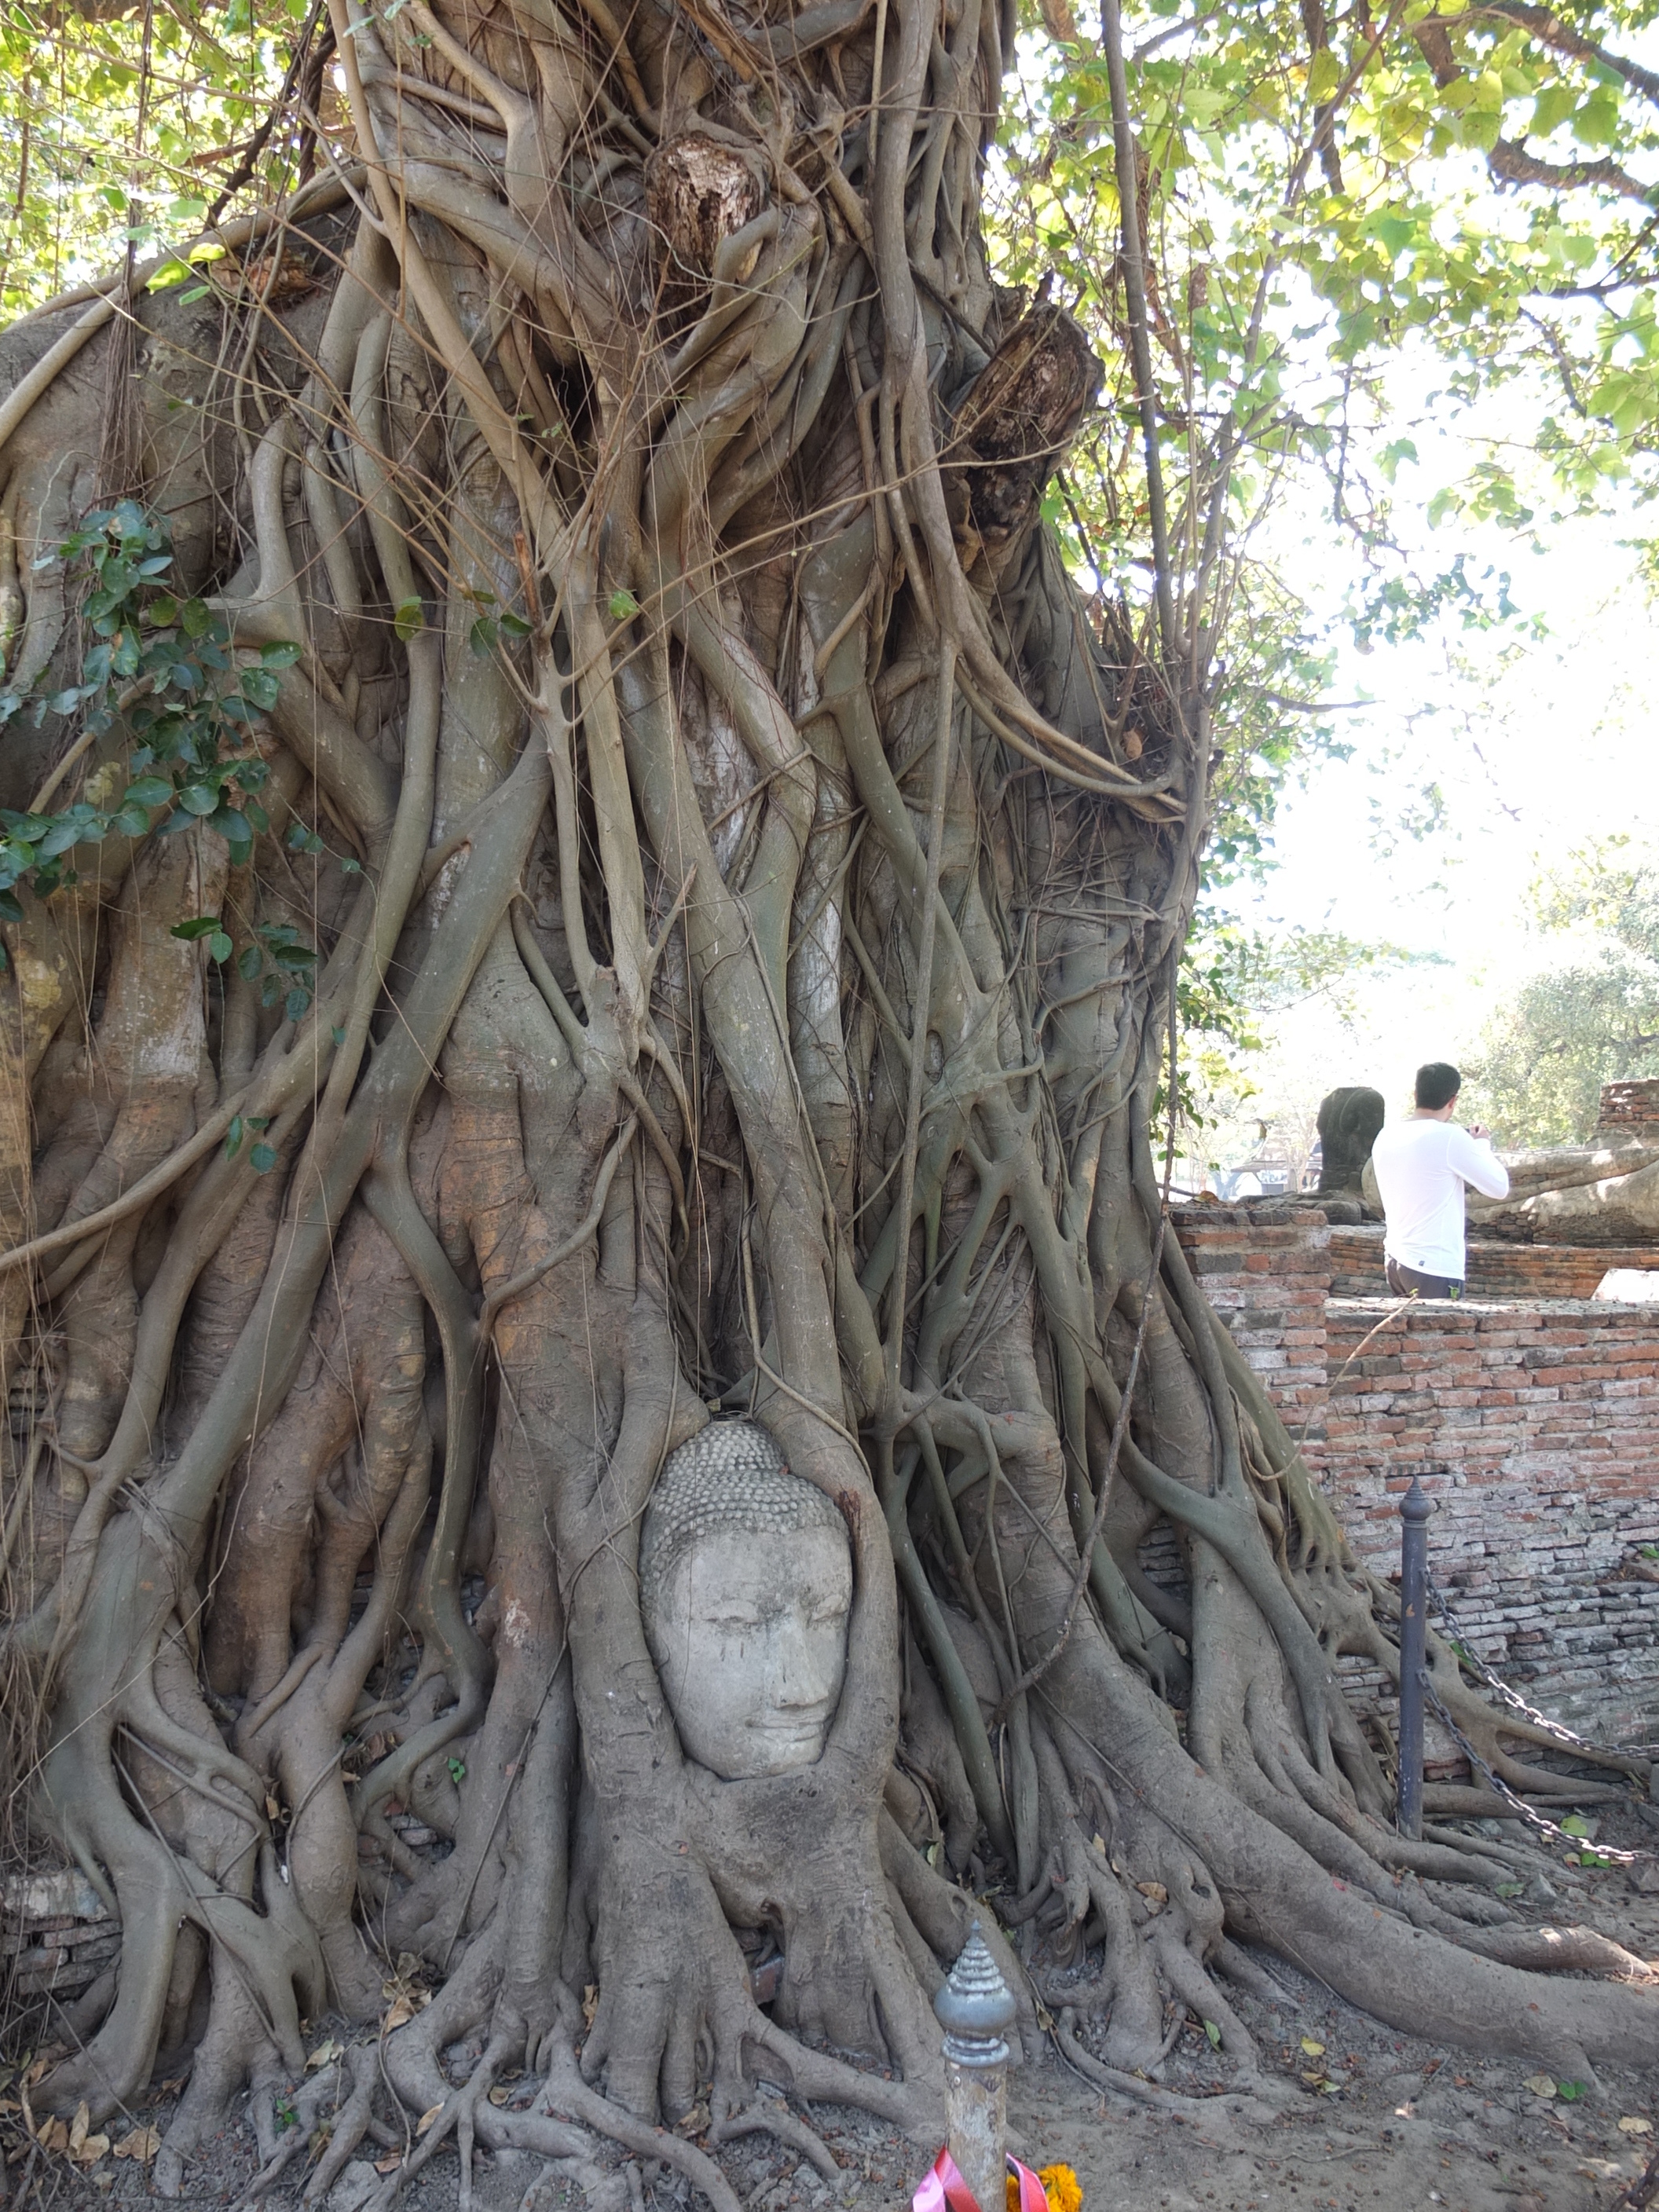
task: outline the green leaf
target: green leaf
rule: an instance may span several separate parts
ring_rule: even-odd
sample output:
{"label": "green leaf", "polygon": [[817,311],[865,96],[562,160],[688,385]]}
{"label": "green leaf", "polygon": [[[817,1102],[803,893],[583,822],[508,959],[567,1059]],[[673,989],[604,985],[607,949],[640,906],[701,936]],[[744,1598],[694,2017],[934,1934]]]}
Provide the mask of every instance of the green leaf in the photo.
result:
{"label": "green leaf", "polygon": [[258,977],[262,965],[262,957],[257,945],[246,946],[237,959],[238,971],[246,981],[252,982]]}
{"label": "green leaf", "polygon": [[422,601],[417,597],[409,597],[400,601],[394,611],[393,623],[395,635],[400,642],[408,644],[423,629],[425,619]]}
{"label": "green leaf", "polygon": [[1576,1838],[1587,1838],[1590,1832],[1588,1824],[1583,1816],[1577,1814],[1570,1814],[1559,1824],[1564,1832]]}
{"label": "green leaf", "polygon": [[1328,48],[1322,48],[1314,55],[1309,75],[1308,88],[1310,99],[1317,105],[1328,101],[1336,91],[1342,81],[1343,70],[1336,55]]}
{"label": "green leaf", "polygon": [[144,775],[130,784],[124,794],[123,803],[151,809],[171,803],[173,797],[173,787],[169,781],[155,775]]}
{"label": "green leaf", "polygon": [[337,1048],[344,1046],[347,1032],[343,1027],[334,1026],[330,1030],[333,1042]]}
{"label": "green leaf", "polygon": [[514,638],[524,637],[530,634],[530,624],[521,617],[510,612],[503,612],[499,617],[500,629],[505,634]]}
{"label": "green leaf", "polygon": [[286,1017],[289,1021],[297,1023],[303,1018],[311,1003],[312,994],[308,988],[297,983],[288,990],[284,1009]]}
{"label": "green leaf", "polygon": [[210,958],[216,963],[222,963],[229,959],[234,950],[232,937],[222,930],[217,930],[208,939],[208,950]]}
{"label": "green leaf", "polygon": [[249,1154],[249,1162],[255,1172],[262,1175],[268,1172],[276,1164],[277,1153],[268,1143],[262,1141],[253,1145]]}
{"label": "green leaf", "polygon": [[639,605],[629,590],[618,587],[611,593],[608,603],[609,612],[614,621],[620,623],[634,619],[640,612]]}
{"label": "green leaf", "polygon": [[301,657],[302,648],[300,644],[289,641],[277,641],[262,647],[260,656],[262,665],[268,669],[282,669],[295,665]]}
{"label": "green leaf", "polygon": [[240,695],[261,712],[268,712],[276,703],[281,690],[277,673],[264,668],[244,670],[240,684]]}
{"label": "green leaf", "polygon": [[1546,88],[1536,95],[1531,123],[1531,131],[1546,137],[1560,125],[1572,112],[1577,104],[1577,90],[1571,84],[1558,83]]}
{"label": "green leaf", "polygon": [[497,641],[499,634],[497,623],[493,617],[481,616],[472,623],[469,635],[470,647],[475,656],[483,657],[489,652]]}
{"label": "green leaf", "polygon": [[244,865],[252,851],[253,832],[246,817],[236,809],[221,804],[212,818],[211,825],[226,841],[233,865]]}
{"label": "green leaf", "polygon": [[466,1770],[465,1763],[457,1756],[450,1756],[447,1763],[453,1782],[458,1786],[465,1779]]}
{"label": "green leaf", "polygon": [[219,807],[220,799],[216,788],[202,783],[185,785],[178,793],[178,803],[187,813],[204,817],[212,815]]}
{"label": "green leaf", "polygon": [[1205,2033],[1212,2046],[1218,2047],[1221,2040],[1221,2033],[1217,2022],[1206,2019],[1203,2023]]}
{"label": "green leaf", "polygon": [[224,1148],[224,1155],[227,1159],[234,1158],[241,1143],[244,1133],[243,1117],[239,1115],[233,1118],[227,1130]]}
{"label": "green leaf", "polygon": [[1579,2100],[1588,2094],[1588,2085],[1582,2081],[1575,2080],[1559,2081],[1557,2087],[1557,2094],[1563,2101],[1572,2102]]}
{"label": "green leaf", "polygon": [[170,933],[173,937],[189,941],[198,940],[219,930],[222,926],[218,918],[212,916],[204,917],[198,916],[173,925]]}

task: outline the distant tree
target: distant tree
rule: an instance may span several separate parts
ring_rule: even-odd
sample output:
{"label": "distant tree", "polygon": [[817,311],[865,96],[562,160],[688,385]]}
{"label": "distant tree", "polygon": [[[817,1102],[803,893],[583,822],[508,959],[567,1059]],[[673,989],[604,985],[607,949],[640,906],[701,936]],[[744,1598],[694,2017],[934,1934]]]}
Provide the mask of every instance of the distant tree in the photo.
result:
{"label": "distant tree", "polygon": [[1584,1141],[1595,1127],[1603,1084],[1659,1076],[1659,867],[1647,856],[1619,863],[1620,841],[1608,841],[1578,854],[1567,871],[1540,885],[1534,902],[1538,923],[1555,940],[1554,957],[1537,969],[1487,1024],[1467,1069],[1472,1091],[1501,1143],[1515,1148]]}

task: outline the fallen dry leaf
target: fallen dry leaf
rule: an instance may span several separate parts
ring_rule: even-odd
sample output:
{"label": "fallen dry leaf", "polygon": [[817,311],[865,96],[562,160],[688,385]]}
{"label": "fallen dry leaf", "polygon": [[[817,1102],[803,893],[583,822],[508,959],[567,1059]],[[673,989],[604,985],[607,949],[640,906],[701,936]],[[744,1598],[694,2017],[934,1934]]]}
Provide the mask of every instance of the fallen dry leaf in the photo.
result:
{"label": "fallen dry leaf", "polygon": [[70,2155],[76,2164],[88,2167],[98,2163],[110,2150],[110,2140],[106,2134],[100,2133],[84,2136],[78,2147],[71,2144]]}
{"label": "fallen dry leaf", "polygon": [[158,2131],[148,2125],[135,2128],[113,2145],[112,2154],[117,2160],[130,2160],[147,2165],[155,2158],[161,2147],[161,2138]]}
{"label": "fallen dry leaf", "polygon": [[491,2105],[498,2107],[504,2106],[507,2102],[512,2091],[505,2085],[498,2085],[490,2089],[488,2094],[489,2100]]}
{"label": "fallen dry leaf", "polygon": [[700,2102],[694,2105],[680,2119],[674,2123],[674,2132],[684,2138],[691,2139],[702,2135],[709,2126],[711,2117],[708,2105]]}
{"label": "fallen dry leaf", "polygon": [[1553,2099],[1557,2094],[1557,2083],[1553,2078],[1541,2073],[1526,2078],[1523,2086],[1532,2094],[1544,2099]]}
{"label": "fallen dry leaf", "polygon": [[1645,2135],[1652,2131],[1653,2124],[1650,2119],[1642,2116],[1626,2115],[1620,2118],[1617,2124],[1620,2131],[1634,2136]]}
{"label": "fallen dry leaf", "polygon": [[443,2104],[440,2103],[429,2108],[422,2114],[416,2124],[416,2132],[417,2136],[424,2135],[438,2119],[444,2109]]}
{"label": "fallen dry leaf", "polygon": [[415,2015],[416,2008],[407,1996],[398,1997],[381,2019],[380,2027],[382,2033],[389,2033],[408,2023]]}
{"label": "fallen dry leaf", "polygon": [[1155,1909],[1160,1910],[1167,1904],[1169,1893],[1165,1886],[1154,1881],[1136,1884],[1139,1892]]}
{"label": "fallen dry leaf", "polygon": [[584,1987],[581,2007],[585,2024],[591,2028],[597,2010],[599,1993],[598,1985],[590,1984]]}
{"label": "fallen dry leaf", "polygon": [[35,2138],[46,2151],[64,2151],[68,2149],[70,2140],[70,2130],[64,2121],[56,2118],[48,2118],[40,2124]]}
{"label": "fallen dry leaf", "polygon": [[384,2175],[396,2172],[402,2165],[402,2153],[392,2152],[374,2161],[374,2171]]}
{"label": "fallen dry leaf", "polygon": [[264,1800],[265,1812],[268,1819],[274,1820],[279,1817],[281,1808],[278,1801],[267,1792]]}
{"label": "fallen dry leaf", "polygon": [[306,2071],[319,2069],[343,2056],[343,2049],[337,2040],[331,2036],[306,2058]]}
{"label": "fallen dry leaf", "polygon": [[1314,2057],[1325,2056],[1326,2047],[1322,2043],[1304,2035],[1300,2040],[1300,2047],[1306,2055]]}

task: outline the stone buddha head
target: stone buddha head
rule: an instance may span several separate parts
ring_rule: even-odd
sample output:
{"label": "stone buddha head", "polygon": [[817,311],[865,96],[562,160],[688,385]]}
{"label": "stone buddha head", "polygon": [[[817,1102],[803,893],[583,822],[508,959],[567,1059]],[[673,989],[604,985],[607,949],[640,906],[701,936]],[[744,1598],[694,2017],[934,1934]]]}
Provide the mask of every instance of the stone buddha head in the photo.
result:
{"label": "stone buddha head", "polygon": [[717,1775],[732,1780],[779,1774],[815,1762],[822,1753],[844,1680],[853,1582],[850,1547],[842,1518],[823,1492],[790,1470],[767,1430],[747,1419],[714,1421],[668,1458],[644,1516],[640,1558],[641,1608],[647,1639],[683,1743],[690,1756]]}

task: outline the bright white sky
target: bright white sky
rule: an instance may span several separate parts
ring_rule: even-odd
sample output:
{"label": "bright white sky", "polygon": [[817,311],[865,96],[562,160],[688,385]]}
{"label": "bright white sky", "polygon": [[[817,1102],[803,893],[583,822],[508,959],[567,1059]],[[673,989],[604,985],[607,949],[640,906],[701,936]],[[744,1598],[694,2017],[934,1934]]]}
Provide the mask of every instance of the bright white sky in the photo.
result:
{"label": "bright white sky", "polygon": [[[1465,476],[1474,454],[1462,434],[1413,424],[1422,463],[1400,471],[1398,524],[1427,572],[1467,550],[1470,569],[1507,569],[1522,616],[1542,615],[1550,634],[1540,641],[1516,625],[1358,654],[1335,621],[1358,558],[1321,516],[1282,516],[1267,551],[1346,641],[1332,696],[1376,702],[1339,719],[1354,758],[1322,766],[1285,805],[1274,841],[1280,865],[1261,889],[1237,901],[1252,921],[1339,929],[1354,939],[1385,939],[1426,959],[1359,984],[1357,1022],[1318,1002],[1281,1018],[1255,1071],[1261,1110],[1310,1106],[1338,1083],[1373,1082],[1395,1108],[1420,1060],[1468,1054],[1494,1000],[1553,951],[1528,931],[1528,885],[1591,837],[1621,830],[1638,841],[1659,837],[1659,778],[1654,766],[1655,613],[1616,523],[1551,525],[1548,552],[1539,556],[1498,531],[1453,521],[1431,532],[1425,513],[1437,487]],[[1443,825],[1418,840],[1389,833],[1402,812],[1420,809],[1423,787],[1437,783],[1443,796]]]}

